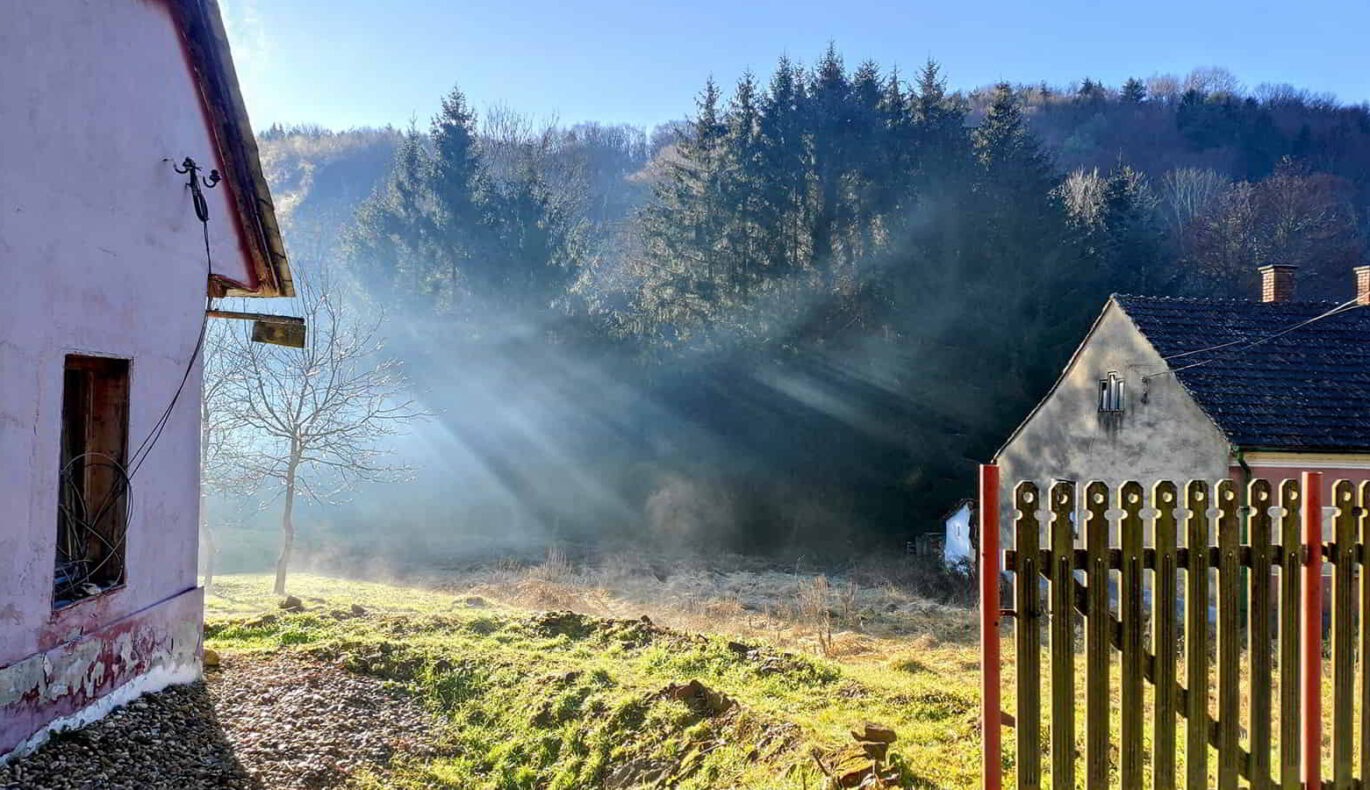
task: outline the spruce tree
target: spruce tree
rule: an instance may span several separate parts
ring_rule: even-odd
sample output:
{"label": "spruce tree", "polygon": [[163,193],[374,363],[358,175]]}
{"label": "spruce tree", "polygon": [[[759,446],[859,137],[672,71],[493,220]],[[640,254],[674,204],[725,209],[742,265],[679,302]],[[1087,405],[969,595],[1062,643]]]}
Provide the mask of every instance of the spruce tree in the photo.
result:
{"label": "spruce tree", "polygon": [[1095,294],[1101,298],[1111,290],[1149,294],[1167,292],[1173,284],[1173,266],[1168,266],[1161,243],[1162,237],[1156,199],[1144,174],[1124,164],[1119,164],[1110,175],[1103,190],[1102,221],[1106,236],[1102,265],[1095,284]]}
{"label": "spruce tree", "polygon": [[1087,77],[1081,83],[1077,92],[1077,99],[1086,103],[1097,103],[1102,101],[1106,96],[1104,88],[1101,84]]}
{"label": "spruce tree", "polygon": [[1140,80],[1136,78],[1129,78],[1123,85],[1120,95],[1121,100],[1126,104],[1135,105],[1141,104],[1146,98],[1146,88],[1144,83]]}
{"label": "spruce tree", "polygon": [[809,103],[801,68],[782,56],[762,99],[760,123],[761,166],[759,172],[761,195],[762,229],[768,269],[773,277],[784,278],[798,273],[809,266],[809,246],[804,230],[808,226],[810,206],[808,194],[812,176],[812,160],[810,140],[806,132]]}
{"label": "spruce tree", "polygon": [[720,113],[720,91],[711,77],[697,101],[697,114],[675,144],[664,173],[655,186],[652,199],[640,215],[642,248],[640,267],[643,280],[637,307],[644,322],[656,332],[683,338],[699,330],[716,308],[716,295],[724,248],[722,190],[727,129]]}
{"label": "spruce tree", "polygon": [[359,207],[353,221],[344,232],[343,251],[351,272],[384,300],[406,297],[434,296],[434,273],[440,253],[435,244],[435,205],[431,186],[432,159],[421,134],[412,125],[399,142],[388,177]]}
{"label": "spruce tree", "polygon": [[761,274],[766,238],[763,228],[768,216],[763,206],[765,186],[762,172],[765,166],[761,129],[760,97],[754,76],[748,71],[739,81],[729,106],[725,121],[727,131],[723,144],[726,158],[723,183],[723,200],[729,215],[725,232],[729,271],[728,286],[729,295],[738,297],[744,302],[750,297],[753,286]]}
{"label": "spruce tree", "polygon": [[816,183],[810,230],[813,263],[829,290],[835,290],[842,263],[838,258],[838,238],[844,229],[850,207],[842,198],[843,178],[848,167],[847,158],[851,147],[852,107],[851,88],[841,56],[831,43],[810,76],[810,91],[812,150]]}
{"label": "spruce tree", "polygon": [[431,186],[435,205],[435,240],[441,251],[443,270],[438,276],[449,308],[454,307],[464,286],[482,296],[497,291],[500,286],[500,273],[490,253],[488,194],[478,150],[475,115],[459,87],[455,87],[442,101],[440,112],[433,119],[430,132],[433,143],[433,154]]}
{"label": "spruce tree", "polygon": [[914,131],[919,154],[917,166],[920,176],[920,192],[945,185],[950,181],[962,179],[965,174],[964,167],[969,160],[970,138],[965,125],[966,109],[956,97],[948,95],[939,64],[929,59],[919,73],[914,104]]}
{"label": "spruce tree", "polygon": [[979,166],[975,184],[973,262],[977,270],[971,297],[982,307],[979,316],[981,353],[1001,356],[1006,368],[991,379],[1000,388],[998,396],[1015,402],[1030,399],[1041,387],[1044,367],[1055,370],[1060,347],[1070,342],[1080,328],[1063,317],[1079,315],[1080,281],[1072,272],[1073,250],[1066,246],[1065,214],[1054,193],[1055,179],[1049,160],[1028,127],[1013,87],[1003,82],[996,89],[986,117],[973,134],[975,155]]}

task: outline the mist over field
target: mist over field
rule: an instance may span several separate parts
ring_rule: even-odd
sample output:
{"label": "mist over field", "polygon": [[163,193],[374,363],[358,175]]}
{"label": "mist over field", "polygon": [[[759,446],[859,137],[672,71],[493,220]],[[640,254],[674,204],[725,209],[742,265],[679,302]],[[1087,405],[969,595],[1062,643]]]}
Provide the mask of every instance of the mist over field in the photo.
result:
{"label": "mist over field", "polygon": [[[1370,195],[1370,111],[1288,86],[1246,86],[1222,68],[1131,80],[1124,85],[1007,83],[965,93],[949,92],[936,62],[904,74],[830,49],[808,65],[782,58],[770,74],[746,75],[735,85],[706,84],[681,120],[652,128],[536,122],[540,108],[471,107],[457,86],[431,121],[403,129],[261,129],[260,146],[294,266],[302,279],[322,278],[355,320],[378,322],[372,358],[395,361],[424,416],[384,436],[375,447],[395,472],[382,482],[357,481],[325,504],[302,501],[297,516],[304,562],[348,567],[478,559],[514,550],[538,557],[548,545],[633,546],[666,553],[723,551],[840,561],[872,551],[898,551],[972,490],[973,473],[1047,389],[1110,292],[1249,298],[1260,264],[1297,261],[1302,297],[1344,300],[1350,267],[1362,261]],[[274,555],[281,487],[265,484],[212,497],[221,569],[247,569]]]}

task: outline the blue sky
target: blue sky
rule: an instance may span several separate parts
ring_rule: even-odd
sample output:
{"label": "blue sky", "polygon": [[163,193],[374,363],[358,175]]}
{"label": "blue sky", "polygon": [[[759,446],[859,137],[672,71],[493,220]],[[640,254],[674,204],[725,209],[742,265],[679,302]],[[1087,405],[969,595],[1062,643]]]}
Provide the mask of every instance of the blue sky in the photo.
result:
{"label": "blue sky", "polygon": [[1127,3],[1081,0],[892,2],[888,0],[698,0],[671,3],[636,0],[221,0],[250,114],[258,129],[274,122],[311,122],[334,128],[407,123],[413,117],[425,126],[446,90],[459,83],[478,108],[500,103],[529,115],[572,123],[589,120],[650,125],[687,115],[697,92],[711,74],[727,86],[749,67],[764,77],[782,53],[809,63],[833,40],[851,64],[867,58],[911,72],[929,56],[941,62],[953,87],[970,88],[1004,79],[1065,85],[1088,75],[1113,86],[1130,76],[1186,72],[1197,66],[1225,65],[1247,86],[1284,81],[1355,103],[1370,99],[1370,0],[1319,0],[1273,3],[1236,0],[1153,0]]}

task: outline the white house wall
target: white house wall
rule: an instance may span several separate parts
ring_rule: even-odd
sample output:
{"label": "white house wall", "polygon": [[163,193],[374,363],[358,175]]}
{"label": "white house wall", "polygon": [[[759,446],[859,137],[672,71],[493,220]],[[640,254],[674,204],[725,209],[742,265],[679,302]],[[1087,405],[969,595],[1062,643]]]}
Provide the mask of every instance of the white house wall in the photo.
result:
{"label": "white house wall", "polygon": [[[1007,537],[1011,524],[1013,488],[1019,481],[1032,480],[1045,488],[1055,480],[1100,481],[1115,485],[1128,480],[1217,480],[1228,476],[1228,442],[1172,375],[1160,375],[1143,382],[1142,376],[1166,371],[1165,363],[1118,306],[1110,301],[1092,333],[1068,367],[1058,384],[997,455],[1001,479],[1001,532]],[[1125,409],[1120,415],[1101,414],[1098,409],[1098,384],[1113,370],[1125,380]]]}
{"label": "white house wall", "polygon": [[[73,644],[110,628],[136,633],[151,652],[130,659],[129,667],[162,666],[174,641],[177,666],[184,667],[186,642],[197,656],[198,639],[168,632],[188,618],[198,634],[199,609],[182,604],[196,588],[200,371],[196,365],[158,442],[131,483],[124,587],[54,612],[51,601],[57,520],[59,445],[64,356],[71,353],[129,358],[130,364],[129,452],[147,436],[171,400],[191,359],[205,307],[206,273],[202,235],[184,181],[171,165],[190,155],[208,170],[219,164],[170,9],[155,0],[56,0],[0,4],[0,624],[0,700],[29,699],[23,711],[0,703],[0,755],[55,716],[69,716],[130,679],[106,668],[80,699],[48,699],[57,681],[49,677],[33,688],[19,688],[26,660],[55,651],[80,655]],[[250,278],[224,185],[208,192],[211,245],[216,271],[240,282]]]}

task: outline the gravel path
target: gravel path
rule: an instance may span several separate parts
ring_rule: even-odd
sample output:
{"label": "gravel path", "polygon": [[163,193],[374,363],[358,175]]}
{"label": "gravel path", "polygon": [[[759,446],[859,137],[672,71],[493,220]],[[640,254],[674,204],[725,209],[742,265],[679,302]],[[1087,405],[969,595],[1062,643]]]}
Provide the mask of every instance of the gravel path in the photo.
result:
{"label": "gravel path", "polygon": [[433,723],[417,703],[382,687],[381,681],[318,662],[287,656],[226,657],[221,668],[208,673],[207,682],[173,688],[141,698],[85,729],[58,735],[37,752],[0,769],[0,788],[19,790],[191,790],[201,787],[243,790],[341,787],[353,770],[366,765],[384,766],[396,752],[425,753],[430,747]]}

